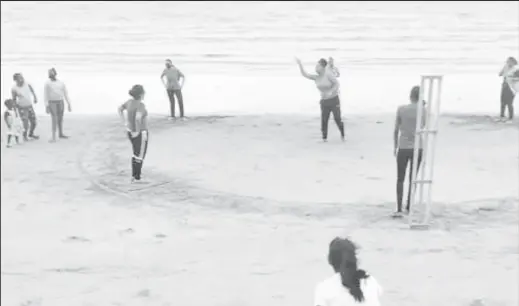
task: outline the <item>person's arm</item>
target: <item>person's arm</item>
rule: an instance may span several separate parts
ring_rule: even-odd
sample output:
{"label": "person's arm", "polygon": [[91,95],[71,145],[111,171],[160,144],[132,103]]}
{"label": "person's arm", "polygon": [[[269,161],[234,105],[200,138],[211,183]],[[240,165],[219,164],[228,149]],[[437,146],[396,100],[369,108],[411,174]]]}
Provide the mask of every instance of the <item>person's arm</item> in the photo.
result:
{"label": "person's arm", "polygon": [[70,113],[71,109],[71,103],[68,92],[66,85],[63,83],[62,82],[63,86],[63,94],[65,99],[67,103],[68,110]]}
{"label": "person's arm", "polygon": [[161,81],[162,82],[165,87],[166,85],[166,81],[165,83],[164,78],[166,73],[166,69],[165,71],[164,69],[160,77]]}
{"label": "person's arm", "polygon": [[49,82],[46,82],[44,88],[44,103],[46,110],[49,106],[49,98],[50,86]]}
{"label": "person's arm", "polygon": [[126,120],[124,114],[124,110],[126,110],[128,101],[127,103],[126,101],[125,103],[118,107],[118,113],[122,123],[126,126]]}
{"label": "person's arm", "polygon": [[398,147],[398,139],[400,128],[401,122],[400,111],[400,107],[397,111],[395,123],[393,136],[394,148],[394,154],[396,154]]}
{"label": "person's arm", "polygon": [[37,104],[38,102],[38,101],[37,97],[33,88],[29,83],[28,86],[34,98],[34,103]]}
{"label": "person's arm", "polygon": [[334,66],[332,67],[332,71],[334,75],[336,78],[340,77],[340,72],[338,68]]}
{"label": "person's arm", "polygon": [[333,94],[338,93],[339,87],[339,83],[336,77],[333,73],[332,73],[328,75],[328,78],[332,84],[332,87],[330,92]]}
{"label": "person's arm", "polygon": [[8,111],[5,111],[4,114],[4,121],[5,121],[8,128],[11,129],[12,125],[12,121],[13,121],[11,117],[10,119],[10,115]]}
{"label": "person's arm", "polygon": [[179,79],[179,84],[182,89],[185,83],[185,75],[179,70],[178,69]]}
{"label": "person's arm", "polygon": [[17,101],[17,96],[18,96],[16,91],[13,87],[11,90],[11,95],[14,102],[15,100],[15,104]]}
{"label": "person's arm", "polygon": [[302,75],[304,77],[311,80],[315,80],[317,76],[316,75],[308,74],[304,68],[300,60],[298,59],[296,59],[298,65],[300,70],[300,72]]}

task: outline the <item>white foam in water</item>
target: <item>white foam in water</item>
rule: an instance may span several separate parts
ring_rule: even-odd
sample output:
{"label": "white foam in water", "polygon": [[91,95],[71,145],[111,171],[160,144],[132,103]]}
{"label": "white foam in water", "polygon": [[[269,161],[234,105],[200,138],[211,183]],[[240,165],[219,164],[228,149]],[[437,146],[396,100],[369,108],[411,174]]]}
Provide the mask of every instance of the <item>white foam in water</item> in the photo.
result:
{"label": "white foam in water", "polygon": [[[345,113],[393,112],[396,104],[406,103],[410,86],[419,83],[420,74],[432,72],[446,75],[443,111],[495,112],[498,104],[500,79],[496,76],[505,58],[518,53],[517,29],[518,5],[513,2],[490,3],[478,2],[469,6],[461,3],[413,3],[403,4],[330,2],[325,4],[309,2],[295,3],[268,3],[256,2],[230,3],[130,3],[120,4],[108,2],[30,3],[9,2],[2,5],[2,98],[8,97],[14,72],[23,72],[41,95],[48,67],[56,67],[61,77],[69,86],[75,113],[108,113],[127,98],[127,92],[131,85],[141,82],[147,90],[147,103],[153,112],[167,112],[167,98],[159,79],[165,58],[170,58],[188,75],[184,94],[188,113],[263,113],[268,112],[315,113],[318,97],[314,85],[300,77],[293,59],[294,55],[301,57],[310,72],[318,58],[334,56],[342,72],[342,97]],[[43,113],[42,105],[37,111]]]}

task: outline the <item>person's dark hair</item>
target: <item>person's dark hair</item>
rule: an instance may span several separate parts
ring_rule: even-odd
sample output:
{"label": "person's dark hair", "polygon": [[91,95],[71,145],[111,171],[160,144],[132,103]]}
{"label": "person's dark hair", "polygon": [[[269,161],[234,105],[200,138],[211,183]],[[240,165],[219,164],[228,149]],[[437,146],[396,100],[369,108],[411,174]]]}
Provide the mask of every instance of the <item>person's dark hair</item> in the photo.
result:
{"label": "person's dark hair", "polygon": [[144,89],[142,85],[134,85],[128,92],[130,96],[137,100],[138,98],[139,100],[144,93]]}
{"label": "person's dark hair", "polygon": [[15,101],[11,99],[6,99],[4,102],[4,104],[7,108],[10,104],[11,106],[14,102]]}
{"label": "person's dark hair", "polygon": [[321,58],[318,62],[321,66],[326,67],[328,64],[328,62],[323,58]]}
{"label": "person's dark hair", "polygon": [[360,283],[361,279],[367,278],[368,274],[363,270],[358,269],[358,262],[356,252],[357,248],[353,242],[346,238],[343,239],[338,237],[331,241],[329,248],[329,252],[328,259],[329,263],[337,273],[340,273],[341,281],[343,286],[348,289],[350,293],[357,302],[364,302],[364,295],[361,289]]}
{"label": "person's dark hair", "polygon": [[413,102],[417,102],[419,100],[420,94],[420,86],[413,86],[410,93],[410,97]]}
{"label": "person's dark hair", "polygon": [[511,62],[514,64],[512,65],[517,65],[518,63],[517,59],[514,57],[510,57],[506,60],[509,62]]}
{"label": "person's dark hair", "polygon": [[17,73],[13,74],[13,80],[16,81],[21,75],[21,73]]}

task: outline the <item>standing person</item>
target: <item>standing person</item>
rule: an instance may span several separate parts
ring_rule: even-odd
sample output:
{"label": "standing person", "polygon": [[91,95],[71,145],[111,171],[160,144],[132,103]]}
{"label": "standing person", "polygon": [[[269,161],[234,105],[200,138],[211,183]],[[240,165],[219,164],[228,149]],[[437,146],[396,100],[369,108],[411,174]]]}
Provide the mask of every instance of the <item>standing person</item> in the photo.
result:
{"label": "standing person", "polygon": [[4,120],[6,125],[7,143],[7,148],[11,147],[13,137],[18,145],[20,141],[20,137],[22,133],[22,124],[18,114],[15,102],[11,98],[4,101],[6,109],[4,113]]}
{"label": "standing person", "polygon": [[328,262],[332,267],[334,271],[334,275],[318,284],[315,291],[314,306],[348,306],[353,305],[380,306],[380,298],[383,292],[382,288],[374,277],[370,275],[365,271],[358,268],[358,261],[356,252],[357,248],[349,239],[342,239],[337,237],[330,242],[328,257]]}
{"label": "standing person", "polygon": [[70,113],[71,109],[71,105],[66,86],[62,81],[57,79],[57,71],[52,67],[48,72],[49,79],[46,83],[44,89],[44,100],[47,114],[51,114],[52,124],[52,138],[50,142],[56,142],[56,131],[59,130],[59,139],[65,139],[70,138],[63,133],[63,121],[65,105],[64,100],[67,102],[67,108]]}
{"label": "standing person", "polygon": [[33,107],[33,103],[35,104],[38,102],[37,97],[31,85],[27,83],[21,73],[16,73],[12,76],[15,83],[11,90],[12,98],[16,103],[18,110],[20,116],[22,121],[24,130],[23,135],[24,141],[26,141],[30,138],[31,139],[39,139],[39,136],[34,134],[37,123],[35,112]]}
{"label": "standing person", "polygon": [[344,125],[342,121],[339,96],[339,82],[333,73],[327,73],[326,68],[328,64],[325,59],[320,59],[317,64],[315,69],[317,74],[315,75],[307,73],[302,65],[301,60],[297,59],[296,60],[302,75],[306,78],[314,81],[321,95],[320,105],[321,109],[321,128],[323,141],[327,142],[328,130],[328,125],[330,113],[332,113],[337,126],[341,134],[341,139],[344,141],[345,134],[344,129]]}
{"label": "standing person", "polygon": [[514,57],[509,57],[506,62],[499,74],[503,79],[501,90],[501,95],[500,99],[501,103],[500,114],[500,121],[506,121],[505,116],[505,111],[508,107],[508,116],[509,120],[513,120],[514,116],[514,108],[513,104],[515,96],[515,93],[513,89],[513,85],[511,81],[512,75],[516,70],[518,62]]}
{"label": "standing person", "polygon": [[165,63],[166,67],[161,75],[161,80],[166,88],[170,104],[170,119],[175,119],[175,95],[178,100],[179,107],[180,111],[180,117],[183,121],[184,117],[184,109],[182,92],[182,88],[185,81],[185,77],[183,73],[177,68],[172,64],[171,60],[167,59]]}
{"label": "standing person", "polygon": [[[145,92],[142,85],[134,85],[129,92],[129,94],[132,98],[120,106],[118,110],[119,115],[127,130],[127,135],[131,143],[133,155],[131,160],[132,168],[132,183],[141,180],[141,174],[144,158],[146,156],[149,138],[147,120],[148,114],[143,100]],[[126,117],[125,119],[124,112],[126,110]]]}
{"label": "standing person", "polygon": [[[394,139],[394,154],[397,160],[397,210],[393,216],[397,218],[402,216],[403,186],[408,164],[410,165],[409,178],[408,195],[407,199],[406,212],[410,211],[410,199],[412,184],[413,172],[413,165],[417,117],[419,96],[420,96],[420,86],[415,86],[411,89],[410,96],[410,104],[400,106],[397,111],[393,137]],[[420,167],[423,152],[421,138],[418,143],[419,147],[417,161],[418,162],[417,169]],[[424,107],[422,114],[422,127],[425,126],[426,112]]]}

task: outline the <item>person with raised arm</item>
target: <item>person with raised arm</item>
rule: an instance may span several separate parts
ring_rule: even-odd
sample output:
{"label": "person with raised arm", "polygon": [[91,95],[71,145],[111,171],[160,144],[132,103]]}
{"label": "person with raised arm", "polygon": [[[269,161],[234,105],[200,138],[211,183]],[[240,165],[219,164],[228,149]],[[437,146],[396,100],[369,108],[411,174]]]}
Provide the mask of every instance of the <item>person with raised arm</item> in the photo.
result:
{"label": "person with raised arm", "polygon": [[321,114],[321,129],[323,142],[326,142],[328,135],[328,125],[330,114],[333,114],[334,120],[340,132],[343,142],[345,137],[344,126],[341,116],[341,106],[339,96],[339,89],[340,85],[336,77],[333,73],[328,73],[327,70],[328,62],[324,59],[320,59],[317,63],[315,68],[316,74],[310,74],[306,72],[300,60],[296,58],[296,61],[299,67],[302,76],[315,82],[316,85],[320,93],[321,98],[320,102]]}

